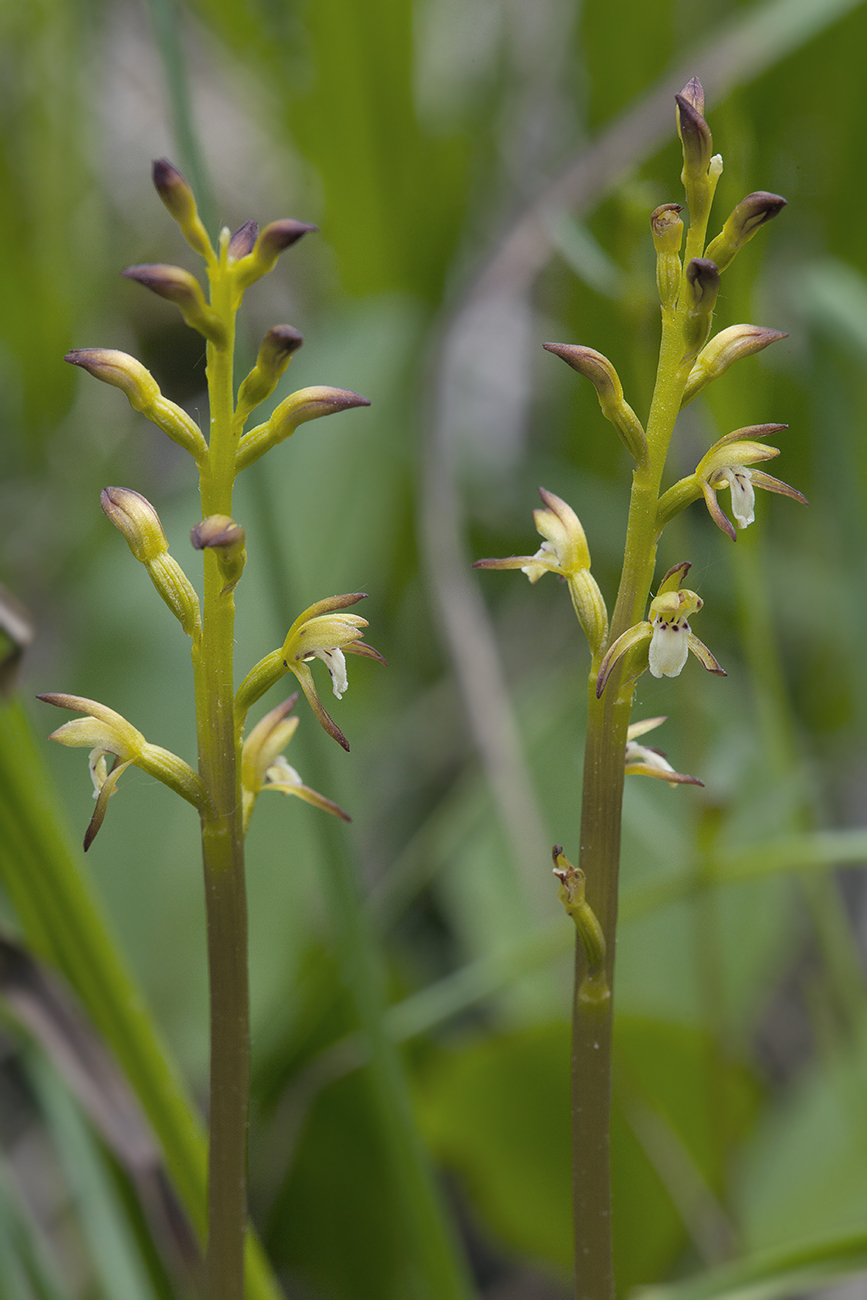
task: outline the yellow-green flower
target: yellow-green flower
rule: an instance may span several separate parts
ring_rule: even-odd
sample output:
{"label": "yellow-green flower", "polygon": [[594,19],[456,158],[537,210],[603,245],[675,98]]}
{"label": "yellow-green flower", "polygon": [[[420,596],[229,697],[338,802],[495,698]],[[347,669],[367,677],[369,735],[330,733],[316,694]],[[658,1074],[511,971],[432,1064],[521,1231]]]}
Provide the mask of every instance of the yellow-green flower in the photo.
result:
{"label": "yellow-green flower", "polygon": [[241,772],[244,826],[246,832],[257,796],[265,790],[273,790],[286,794],[292,794],[346,821],[352,820],[338,805],[304,784],[298,773],[288,762],[282,752],[293,736],[299,723],[298,716],[290,716],[298,697],[298,692],[266,714],[252,730],[244,743],[242,751]]}
{"label": "yellow-green flower", "polygon": [[333,693],[340,699],[348,686],[345,655],[354,654],[372,658],[384,664],[385,660],[375,649],[362,641],[363,629],[369,625],[364,618],[344,611],[365,597],[365,593],[350,593],[325,599],[306,609],[293,623],[282,647],[261,660],[244,679],[236,694],[235,711],[240,726],[250,706],[289,670],[294,674],[321,725],[348,752],[349,746],[344,735],[327,713],[320,700],[309,664],[315,658],[322,659],[331,674]]}
{"label": "yellow-green flower", "polygon": [[475,562],[472,567],[490,569],[521,569],[533,584],[546,572],[553,572],[567,581],[575,610],[594,653],[600,653],[608,631],[607,609],[600,590],[590,571],[590,556],[584,532],[578,517],[569,505],[554,494],[540,487],[539,494],[546,508],[533,511],[536,529],[544,539],[538,551],[533,556],[515,556],[502,559],[484,559]]}
{"label": "yellow-green flower", "polygon": [[679,586],[692,565],[688,562],[682,562],[669,570],[663,579],[656,597],[650,603],[649,612],[650,618],[635,625],[620,636],[609,649],[601,663],[597,681],[597,697],[601,697],[612,670],[617,663],[624,660],[624,681],[634,681],[648,668],[653,676],[679,676],[690,653],[694,654],[708,671],[721,676],[727,675],[710,651],[691,631],[688,618],[702,608],[703,602],[696,593]]}
{"label": "yellow-green flower", "polygon": [[68,694],[48,693],[37,697],[44,702],[82,713],[87,716],[64,723],[48,737],[67,746],[89,748],[89,771],[94,785],[95,809],[84,839],[85,851],[89,848],[102,824],[109,798],[115,791],[119,778],[129,765],[136,765],[173,789],[201,812],[207,807],[208,799],[200,778],[185,762],[171,752],[148,743],[143,735],[121,715],[96,701]]}

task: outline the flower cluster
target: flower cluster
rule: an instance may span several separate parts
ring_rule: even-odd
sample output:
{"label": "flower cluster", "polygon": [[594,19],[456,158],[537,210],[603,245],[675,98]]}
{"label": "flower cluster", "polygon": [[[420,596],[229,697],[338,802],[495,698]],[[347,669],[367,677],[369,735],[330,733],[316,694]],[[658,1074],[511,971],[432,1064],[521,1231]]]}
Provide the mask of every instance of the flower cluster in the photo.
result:
{"label": "flower cluster", "polygon": [[[146,570],[156,590],[190,638],[200,692],[197,696],[201,777],[176,756],[149,744],[122,716],[96,702],[69,695],[42,695],[44,701],[83,712],[86,717],[60,727],[51,737],[62,744],[88,747],[97,803],[84,846],[91,844],[122,772],[131,764],[144,768],[192,802],[202,814],[237,818],[235,807],[214,811],[204,772],[218,768],[228,753],[238,752],[249,707],[287,671],[294,673],[322,726],[348,750],[346,739],[321,704],[309,665],[317,657],[327,665],[337,699],[347,690],[345,653],[384,659],[360,639],[367,621],[345,610],[363,597],[359,594],[331,597],[310,607],[294,622],[282,647],[259,663],[241,684],[234,716],[234,736],[215,734],[220,718],[232,718],[231,699],[216,701],[216,690],[231,690],[233,594],[247,563],[245,529],[226,513],[235,477],[309,420],[370,403],[350,390],[320,386],[305,388],[284,398],[267,421],[245,432],[249,414],[271,396],[303,338],[291,325],[277,325],[266,331],[253,368],[241,382],[233,408],[230,352],[235,313],[247,288],[273,268],[280,253],[317,227],[287,218],[260,227],[250,220],[233,233],[223,230],[215,248],[200,218],[190,185],[164,158],[154,163],[153,178],[157,192],[190,246],[203,258],[211,292],[209,300],[197,278],[184,268],[159,263],[128,267],[123,275],[171,303],[207,343],[211,410],[210,441],[190,414],[164,396],[153,376],[136,358],[115,349],[93,348],[71,350],[65,360],[124,393],[132,406],[190,454],[199,470],[205,517],[191,529],[190,541],[205,559],[205,612],[211,599],[211,627],[220,629],[221,648],[206,649],[207,631],[197,592],[173,555],[156,510],[142,494],[124,487],[106,487],[101,496],[102,509]],[[270,788],[293,794],[345,819],[347,814],[309,788],[281,755],[299,722],[290,715],[295,697],[267,714],[252,730],[241,751],[244,831],[259,793]],[[212,372],[225,376],[220,388]]]}

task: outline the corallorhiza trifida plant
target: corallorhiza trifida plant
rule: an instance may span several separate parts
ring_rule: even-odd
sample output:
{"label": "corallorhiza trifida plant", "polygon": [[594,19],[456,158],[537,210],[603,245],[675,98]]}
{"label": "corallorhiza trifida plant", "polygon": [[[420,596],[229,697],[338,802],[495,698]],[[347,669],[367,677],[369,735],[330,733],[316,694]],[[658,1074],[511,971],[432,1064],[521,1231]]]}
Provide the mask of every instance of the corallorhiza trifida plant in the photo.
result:
{"label": "corallorhiza trifida plant", "polygon": [[652,593],[658,544],[666,524],[690,503],[703,498],[713,522],[734,541],[737,529],[718,500],[721,489],[729,490],[731,514],[740,529],[753,522],[755,487],[803,501],[803,495],[755,466],[779,454],[764,440],[786,428],[775,424],[744,427],[727,434],[707,451],[692,474],[662,492],[667,453],[679,411],[737,361],[786,336],[771,329],[737,323],[710,337],[721,274],[758,229],[782,210],[786,200],[766,192],[751,193],[735,207],[718,235],[706,246],[708,218],[723,159],[713,153],[701,84],[693,78],[676,98],[677,125],[683,148],[683,180],[689,221],[683,258],[683,205],[666,203],[651,214],[662,322],[658,370],[646,429],[625,400],[616,370],[607,358],[586,345],[544,344],[594,385],[602,409],[635,460],[621,579],[612,617],[593,575],[585,533],[574,510],[552,492],[540,491],[544,508],[534,511],[535,526],[544,540],[536,555],[478,561],[477,568],[521,569],[534,584],[547,571],[564,578],[591,651],[579,866],[572,866],[558,845],[553,852],[560,897],[577,928],[572,1071],[573,1194],[577,1296],[584,1300],[609,1300],[614,1294],[611,1242],[609,1135],[612,1001],[622,797],[625,774],[642,774],[673,783],[701,783],[674,770],[661,755],[638,740],[665,719],[630,722],[635,683],[647,669],[656,677],[679,676],[691,652],[710,673],[726,675],[711,652],[692,631],[689,620],[702,608],[702,597],[683,585],[691,565],[685,559],[669,567]]}
{"label": "corallorhiza trifida plant", "polygon": [[204,555],[204,595],[202,604],[178,561],[172,556],[156,510],[141,494],[127,488],[107,487],[100,504],[191,641],[198,744],[198,771],[174,754],[152,744],[127,719],[101,703],[68,694],[45,694],[41,700],[86,715],[61,726],[51,737],[63,744],[87,748],[97,803],[84,840],[88,849],[103,820],[110,797],[127,766],[138,766],[182,796],[200,815],[207,908],[211,1015],[211,1047],[206,1285],[210,1300],[242,1297],[246,1220],[246,1146],[249,1046],[244,838],[256,800],[264,790],[294,794],[348,821],[337,805],[307,787],[282,755],[299,722],[292,712],[298,692],[261,718],[243,739],[249,709],[284,675],[292,673],[324,729],[347,750],[349,744],[320,701],[310,664],[317,658],[325,663],[338,699],[347,687],[345,653],[382,657],[361,639],[367,621],[348,610],[364,597],[360,592],[322,599],[299,615],[280,646],[254,666],[235,691],[233,666],[234,592],[245,568],[245,533],[232,517],[233,485],[238,474],[291,435],[302,422],[369,402],[354,392],[328,387],[307,387],[282,400],[268,420],[244,432],[250,413],[270,396],[302,339],[294,328],[279,325],[266,332],[255,365],[234,393],[233,370],[236,314],[246,290],[275,266],[279,254],[315,227],[291,219],[273,222],[260,231],[252,220],[232,234],[224,228],[215,249],[199,217],[191,188],[172,165],[161,159],[152,170],[157,192],[192,248],[203,257],[210,286],[209,302],[194,275],[170,265],[138,265],[123,273],[176,305],[186,323],[206,337],[209,438],[186,412],[165,397],[146,368],[126,353],[103,348],[73,350],[65,359],[124,392],[132,405],[191,455],[199,470],[202,518],[191,531],[192,545]]}

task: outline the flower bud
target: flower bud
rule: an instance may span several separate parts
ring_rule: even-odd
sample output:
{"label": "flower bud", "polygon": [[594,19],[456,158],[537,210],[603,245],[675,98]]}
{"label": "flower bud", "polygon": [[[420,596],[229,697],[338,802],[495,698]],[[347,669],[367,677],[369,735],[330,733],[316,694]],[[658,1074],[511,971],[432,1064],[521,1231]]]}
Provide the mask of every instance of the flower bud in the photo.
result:
{"label": "flower bud", "polygon": [[238,395],[237,412],[245,417],[248,412],[267,399],[273,391],[295,352],[304,343],[301,334],[290,325],[278,325],[269,330],[264,338],[254,367],[241,384]]}
{"label": "flower bud", "polygon": [[701,108],[697,107],[698,97],[689,91],[694,84],[701,86],[694,78],[681,93],[675,96],[678,131],[683,147],[684,169],[684,184],[687,185],[687,175],[694,180],[705,179],[713,150],[713,144],[710,129],[703,115],[703,91],[700,96]]}
{"label": "flower bud", "polygon": [[247,255],[252,251],[258,236],[258,223],[254,220],[248,220],[232,234],[227,247],[228,260],[234,262]]}
{"label": "flower bud", "polygon": [[698,77],[693,76],[683,89],[681,95],[699,114],[703,115],[705,107],[705,98],[702,85]]}
{"label": "flower bud", "polygon": [[200,615],[198,598],[192,585],[178,563],[168,552],[168,544],[156,510],[145,497],[131,489],[108,487],[101,494],[100,502],[104,513],[123,535],[136,559],[145,565],[149,576],[158,593],[181,624],[188,636],[194,636],[200,627]]}
{"label": "flower bud", "polygon": [[652,214],[650,221],[652,234],[657,256],[657,284],[660,300],[663,307],[672,307],[677,299],[682,269],[679,253],[683,235],[684,225],[679,215],[683,209],[680,204],[670,203],[659,206]]}
{"label": "flower bud", "polygon": [[211,515],[191,529],[191,542],[195,549],[217,548],[227,553],[237,550],[245,545],[245,530],[229,517],[222,515]]}
{"label": "flower bud", "polygon": [[236,283],[239,289],[243,290],[273,268],[280,253],[293,244],[307,233],[318,231],[317,226],[291,219],[282,219],[267,225],[259,234],[252,251],[235,264]]}
{"label": "flower bud", "polygon": [[300,390],[294,393],[278,406],[268,422],[251,430],[241,438],[238,447],[236,462],[237,473],[246,468],[272,447],[291,436],[298,425],[310,420],[355,407],[371,405],[369,399],[349,390],[320,386]]}
{"label": "flower bud", "polygon": [[139,361],[125,353],[114,349],[95,348],[70,350],[63,358],[69,363],[83,368],[95,377],[124,391],[134,409],[144,413],[160,395],[160,389],[150,373]]}
{"label": "flower bud", "polygon": [[163,264],[143,264],[125,268],[122,275],[143,285],[159,296],[172,302],[178,307],[185,322],[202,334],[217,346],[225,346],[225,328],[217,315],[206,304],[202,289],[196,278],[182,268]]}
{"label": "flower bud", "polygon": [[687,291],[689,295],[687,303],[687,313],[684,325],[684,335],[688,355],[696,352],[704,346],[711,328],[713,311],[718,293],[720,280],[716,265],[708,258],[693,258],[688,264],[686,270]]}
{"label": "flower bud", "polygon": [[682,182],[685,188],[692,226],[703,231],[718,178],[722,170],[722,159],[712,154],[713,144],[710,129],[704,117],[704,96],[700,83],[694,77],[679,95],[675,95],[678,132],[682,142],[683,156]]}
{"label": "flower bud", "polygon": [[244,529],[229,517],[224,515],[211,515],[191,529],[191,541],[194,548],[199,550],[210,549],[215,552],[220,572],[225,582],[222,594],[227,594],[234,589],[241,576],[246,562],[245,535]]}
{"label": "flower bud", "polygon": [[545,343],[542,347],[559,357],[594,385],[603,415],[614,425],[621,438],[636,460],[642,459],[646,452],[646,442],[643,427],[632,409],[625,401],[621,383],[613,365],[605,356],[591,348],[579,345],[568,345]]}
{"label": "flower bud", "polygon": [[163,397],[155,380],[142,364],[128,354],[112,349],[77,349],[66,354],[65,360],[86,370],[96,378],[120,388],[125,392],[132,407],[144,415],[200,463],[207,452],[207,446],[200,429],[188,414],[174,403]]}
{"label": "flower bud", "polygon": [[706,386],[725,372],[736,360],[756,353],[778,340],[788,337],[786,333],[768,328],[739,323],[722,331],[709,341],[701,351],[688,377],[682,401],[681,408],[694,399]]}
{"label": "flower bud", "polygon": [[187,241],[193,249],[209,261],[213,261],[214,255],[208,235],[199,217],[195,200],[192,190],[179,171],[167,159],[158,159],[153,162],[153,182],[161,199],[169,212],[178,223]]}
{"label": "flower bud", "polygon": [[733,210],[720,233],[707,248],[706,255],[714,260],[719,270],[724,270],[731,262],[737,253],[754,235],[760,227],[778,215],[787,204],[786,200],[780,196],[766,192],[754,192],[743,199]]}
{"label": "flower bud", "polygon": [[100,495],[101,508],[111,522],[123,535],[136,559],[147,565],[168,550],[168,543],[156,510],[144,496],[133,490],[120,487],[106,487]]}

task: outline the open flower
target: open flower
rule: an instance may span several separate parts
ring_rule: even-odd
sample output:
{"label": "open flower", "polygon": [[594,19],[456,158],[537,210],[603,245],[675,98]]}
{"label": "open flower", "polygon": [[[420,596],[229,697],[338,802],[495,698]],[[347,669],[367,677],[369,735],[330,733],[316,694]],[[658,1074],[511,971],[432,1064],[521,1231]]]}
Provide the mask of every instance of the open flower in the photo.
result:
{"label": "open flower", "polygon": [[387,663],[380,653],[361,640],[368,620],[344,611],[365,597],[365,593],[351,593],[325,599],[308,608],[293,623],[282,647],[261,660],[244,679],[236,695],[235,710],[238,721],[242,724],[248,710],[288,670],[294,674],[321,725],[348,752],[349,746],[344,735],[327,713],[320,700],[309,664],[315,658],[322,659],[329,671],[335,696],[340,699],[348,686],[345,654],[356,654]]}
{"label": "open flower", "polygon": [[533,584],[546,572],[553,572],[567,581],[575,610],[594,653],[599,653],[607,635],[608,623],[605,603],[597,584],[590,571],[590,556],[584,532],[578,517],[568,504],[553,493],[540,487],[539,494],[546,508],[533,511],[536,529],[544,539],[538,551],[533,556],[515,556],[502,559],[485,559],[474,562],[473,568],[498,569],[521,569]]}
{"label": "open flower", "polygon": [[298,692],[265,715],[252,730],[244,743],[242,751],[241,772],[244,826],[246,832],[257,796],[264,790],[273,790],[286,794],[292,794],[346,821],[352,819],[336,804],[304,784],[298,773],[288,762],[282,752],[296,731],[299,721],[296,716],[289,716],[298,698]]}
{"label": "open flower", "polygon": [[208,799],[200,778],[185,762],[171,752],[148,743],[143,735],[119,714],[96,701],[67,694],[50,693],[37,696],[42,701],[87,715],[64,724],[48,737],[67,746],[88,748],[90,773],[94,786],[95,809],[84,839],[84,851],[89,848],[102,824],[109,798],[115,791],[119,778],[129,765],[138,766],[173,789],[201,812],[207,807]]}
{"label": "open flower", "polygon": [[690,653],[694,654],[708,671],[721,676],[727,675],[710,651],[692,632],[687,619],[702,608],[703,602],[696,593],[680,586],[692,564],[683,562],[670,569],[663,579],[656,597],[650,603],[649,612],[650,618],[635,625],[624,633],[612,644],[601,663],[597,681],[597,698],[601,696],[613,668],[622,660],[624,682],[635,681],[648,667],[654,677],[679,676]]}
{"label": "open flower", "polygon": [[750,467],[759,462],[777,457],[779,449],[754,440],[784,430],[786,425],[769,424],[742,428],[730,433],[716,443],[701,460],[696,470],[696,477],[712,518],[716,524],[735,541],[735,529],[720,507],[716,493],[728,485],[731,495],[731,508],[738,527],[742,529],[754,521],[755,489],[757,487],[807,504],[806,498],[797,490],[764,472]]}
{"label": "open flower", "polygon": [[682,783],[704,785],[697,778],[675,771],[662,752],[637,743],[639,737],[656,728],[668,719],[664,716],[634,722],[628,727],[625,754],[625,771],[627,775],[638,774],[667,781],[672,787]]}
{"label": "open flower", "polygon": [[698,464],[694,475],[680,481],[667,491],[660,500],[658,510],[658,526],[660,530],[679,511],[702,495],[712,519],[732,540],[736,540],[736,528],[724,512],[717,498],[717,493],[726,487],[730,489],[732,514],[739,528],[744,528],[754,521],[755,491],[757,487],[807,504],[806,499],[799,491],[753,466],[780,455],[779,449],[758,441],[785,429],[786,425],[767,424],[744,427],[731,432],[714,444]]}

